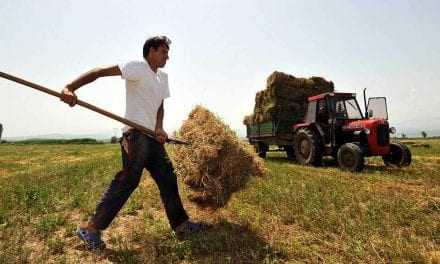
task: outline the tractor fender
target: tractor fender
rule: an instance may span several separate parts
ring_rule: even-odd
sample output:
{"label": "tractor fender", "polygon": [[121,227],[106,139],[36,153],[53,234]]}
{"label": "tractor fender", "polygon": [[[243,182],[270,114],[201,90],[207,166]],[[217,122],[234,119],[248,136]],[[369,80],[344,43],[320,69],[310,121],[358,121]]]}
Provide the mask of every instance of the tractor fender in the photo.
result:
{"label": "tractor fender", "polygon": [[318,134],[321,138],[325,136],[324,133],[323,129],[318,124],[314,123],[300,123],[302,124],[298,124],[293,127],[293,135],[301,128],[307,128],[312,130]]}

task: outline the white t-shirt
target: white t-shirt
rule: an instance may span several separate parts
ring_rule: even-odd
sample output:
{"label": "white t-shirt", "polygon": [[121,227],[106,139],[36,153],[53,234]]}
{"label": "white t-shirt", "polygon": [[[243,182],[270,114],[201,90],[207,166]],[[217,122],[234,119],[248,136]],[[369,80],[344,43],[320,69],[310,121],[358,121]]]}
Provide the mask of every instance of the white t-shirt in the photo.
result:
{"label": "white t-shirt", "polygon": [[[122,74],[121,78],[126,81],[126,109],[125,118],[126,118],[154,131],[156,122],[157,111],[161,104],[162,100],[170,96],[168,81],[168,77],[166,73],[159,70],[155,73],[146,61],[131,61],[127,63],[118,65]],[[130,127],[126,126],[122,130],[127,131]]]}

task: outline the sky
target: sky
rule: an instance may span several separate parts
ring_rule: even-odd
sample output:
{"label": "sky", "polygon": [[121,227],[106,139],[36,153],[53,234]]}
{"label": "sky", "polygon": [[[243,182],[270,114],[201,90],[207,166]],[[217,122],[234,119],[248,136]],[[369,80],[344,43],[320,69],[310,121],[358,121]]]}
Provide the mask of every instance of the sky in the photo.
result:
{"label": "sky", "polygon": [[[428,135],[440,130],[440,33],[440,1],[339,1],[228,1],[118,1],[114,0],[98,1],[48,1],[2,0],[0,4],[0,70],[58,91],[71,81],[90,69],[142,59],[142,45],[147,38],[156,35],[167,35],[172,41],[168,63],[163,70],[168,73],[171,97],[165,100],[165,129],[170,133],[179,128],[192,109],[199,104],[214,112],[233,129],[244,135],[243,117],[253,112],[255,93],[265,88],[266,78],[275,70],[301,77],[321,76],[334,82],[336,90],[358,93],[357,99],[362,104],[362,89],[367,87],[367,96],[387,96],[390,123],[401,133],[428,131]],[[0,122],[4,127],[3,138],[52,134],[73,134],[118,133],[124,125],[78,106],[71,108],[56,98],[0,78]],[[120,77],[106,77],[82,87],[76,93],[80,99],[122,116],[125,110],[125,83]]]}

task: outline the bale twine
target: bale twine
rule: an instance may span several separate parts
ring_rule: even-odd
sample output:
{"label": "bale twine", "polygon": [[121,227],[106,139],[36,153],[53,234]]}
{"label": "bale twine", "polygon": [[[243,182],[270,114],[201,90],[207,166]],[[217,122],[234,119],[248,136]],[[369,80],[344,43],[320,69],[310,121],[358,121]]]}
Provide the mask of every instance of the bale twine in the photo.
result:
{"label": "bale twine", "polygon": [[190,187],[189,199],[199,205],[205,207],[218,208],[224,206],[229,199],[232,193],[242,189],[250,176],[260,176],[265,173],[266,168],[262,159],[258,157],[249,144],[239,139],[235,133],[217,117],[212,113],[201,106],[197,106],[190,113],[188,118],[177,133],[179,137],[191,143],[189,146],[183,145],[175,145],[173,156],[176,172],[181,177],[183,177],[183,182]]}

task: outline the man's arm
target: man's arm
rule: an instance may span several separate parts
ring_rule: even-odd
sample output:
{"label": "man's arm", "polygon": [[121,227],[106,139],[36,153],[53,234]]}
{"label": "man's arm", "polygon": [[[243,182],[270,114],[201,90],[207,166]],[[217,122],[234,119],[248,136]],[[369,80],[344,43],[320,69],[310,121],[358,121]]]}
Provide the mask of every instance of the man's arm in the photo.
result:
{"label": "man's arm", "polygon": [[164,144],[168,136],[166,132],[163,129],[163,122],[164,112],[164,108],[163,106],[164,102],[162,99],[162,102],[159,108],[158,109],[156,119],[156,128],[155,126],[156,139],[159,143]]}
{"label": "man's arm", "polygon": [[76,90],[82,86],[92,82],[101,77],[122,75],[121,71],[117,65],[113,66],[93,69],[81,75],[70,83],[65,86],[61,93],[62,96],[61,99],[72,107],[76,104],[77,98],[74,92]]}
{"label": "man's arm", "polygon": [[156,130],[159,129],[163,129],[163,120],[164,114],[163,99],[162,102],[159,108],[158,108],[156,120]]}

